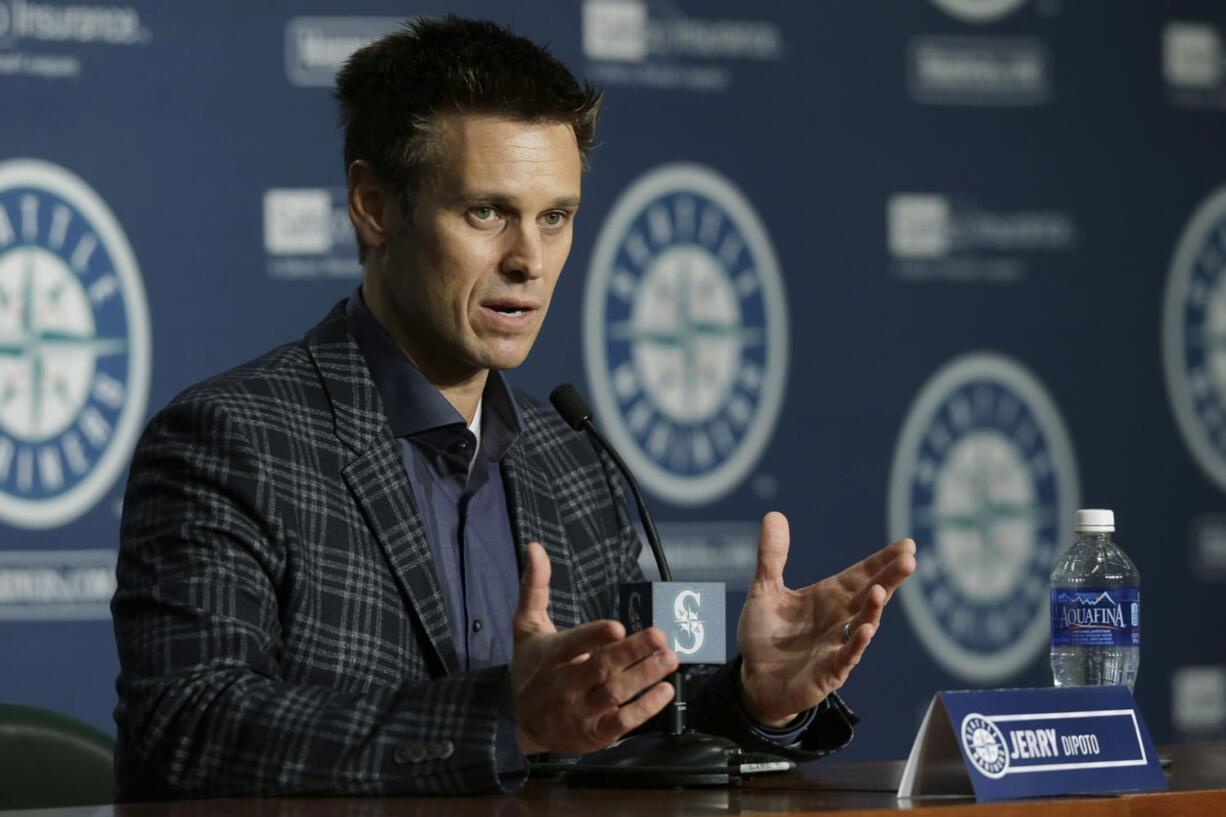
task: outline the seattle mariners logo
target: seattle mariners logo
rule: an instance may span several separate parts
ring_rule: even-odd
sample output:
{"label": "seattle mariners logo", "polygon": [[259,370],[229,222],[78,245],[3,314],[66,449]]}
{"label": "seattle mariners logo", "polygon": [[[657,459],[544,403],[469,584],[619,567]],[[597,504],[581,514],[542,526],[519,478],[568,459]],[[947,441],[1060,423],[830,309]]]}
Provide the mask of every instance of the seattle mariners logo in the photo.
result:
{"label": "seattle mariners logo", "polygon": [[[693,590],[684,590],[675,597],[673,609],[674,619],[680,631],[689,637],[689,644],[682,644],[681,639],[674,636],[673,651],[682,655],[694,655],[700,651],[705,639],[704,622],[699,616],[701,608],[701,594]],[[686,601],[693,601],[693,606],[688,605]]]}
{"label": "seattle mariners logo", "polygon": [[1060,546],[1062,532],[1079,503],[1073,450],[1060,415],[1042,385],[1015,360],[981,351],[956,358],[931,377],[911,407],[897,443],[891,475],[889,518],[892,538],[913,535],[919,548],[919,571],[900,591],[906,613],[929,652],[949,671],[972,682],[993,682],[1006,678],[1028,664],[1047,643],[1049,631],[1049,574]]}
{"label": "seattle mariners logo", "polygon": [[617,201],[600,234],[593,257],[585,303],[585,360],[595,404],[613,442],[645,485],[674,504],[691,506],[710,502],[734,489],[758,460],[772,434],[781,404],[787,366],[787,320],[783,289],[773,248],[751,205],[730,182],[706,167],[677,163],[652,170],[629,187]]}
{"label": "seattle mariners logo", "polygon": [[1202,203],[1183,232],[1173,256],[1166,292],[1164,315],[1164,361],[1168,393],[1181,435],[1197,463],[1217,485],[1226,491],[1226,188],[1221,188]]}
{"label": "seattle mariners logo", "polygon": [[966,22],[979,23],[994,21],[1008,15],[1024,4],[1027,0],[932,0],[935,4],[952,15]]}
{"label": "seattle mariners logo", "polygon": [[999,779],[1007,773],[1009,762],[1009,752],[1002,732],[992,721],[977,713],[970,713],[963,719],[960,730],[960,736],[967,756],[978,771],[992,779]]}
{"label": "seattle mariners logo", "polygon": [[34,160],[0,162],[0,520],[24,528],[46,528],[66,524],[90,509],[111,485],[129,456],[145,410],[150,372],[149,313],[137,264],[127,240],[109,208],[81,179],[56,165]]}

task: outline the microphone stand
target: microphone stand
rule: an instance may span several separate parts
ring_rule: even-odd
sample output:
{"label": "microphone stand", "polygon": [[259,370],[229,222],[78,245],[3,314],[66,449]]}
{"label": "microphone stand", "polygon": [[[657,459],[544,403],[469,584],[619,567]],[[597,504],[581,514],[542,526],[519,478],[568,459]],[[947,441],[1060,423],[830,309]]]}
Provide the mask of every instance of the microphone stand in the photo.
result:
{"label": "microphone stand", "polygon": [[[634,734],[604,749],[585,755],[576,763],[565,768],[564,779],[569,785],[623,788],[679,787],[726,785],[739,782],[742,774],[789,770],[796,766],[790,760],[765,753],[744,751],[735,741],[686,728],[684,666],[669,677],[676,693],[663,714],[663,732]],[[563,418],[577,431],[585,431],[613,461],[631,490],[662,581],[672,581],[672,575],[655,525],[639,487],[627,465],[594,425],[590,410],[577,390],[569,384],[562,384],[551,393],[550,400]]]}

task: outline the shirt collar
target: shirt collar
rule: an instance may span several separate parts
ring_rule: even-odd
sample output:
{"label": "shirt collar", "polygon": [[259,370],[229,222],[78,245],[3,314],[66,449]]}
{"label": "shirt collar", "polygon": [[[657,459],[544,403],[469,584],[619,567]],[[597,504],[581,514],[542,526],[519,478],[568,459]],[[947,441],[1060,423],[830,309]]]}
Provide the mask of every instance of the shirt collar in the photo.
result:
{"label": "shirt collar", "polygon": [[[397,437],[411,437],[423,432],[448,426],[457,426],[456,431],[464,431],[467,425],[462,416],[389,336],[366,305],[359,286],[349,298],[346,307],[346,318],[380,395],[393,435]],[[481,422],[480,432],[475,434],[479,443],[484,438],[487,453],[493,461],[500,459],[520,435],[523,427],[522,415],[500,371],[490,371],[474,422]]]}

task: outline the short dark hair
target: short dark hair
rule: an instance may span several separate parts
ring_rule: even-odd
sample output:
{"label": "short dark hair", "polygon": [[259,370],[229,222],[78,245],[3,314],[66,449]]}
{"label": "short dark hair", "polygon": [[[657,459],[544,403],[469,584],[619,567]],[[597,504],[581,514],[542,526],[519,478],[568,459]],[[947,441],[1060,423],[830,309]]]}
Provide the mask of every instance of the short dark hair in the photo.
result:
{"label": "short dark hair", "polygon": [[584,162],[593,145],[602,94],[586,82],[582,87],[567,68],[540,46],[492,22],[449,16],[440,19],[420,18],[355,52],[338,73],[335,93],[344,130],[344,159],[346,171],[354,161],[365,160],[383,178],[397,187],[407,204],[422,169],[430,159],[438,115],[452,113],[490,114],[528,122],[566,123],[572,127]]}

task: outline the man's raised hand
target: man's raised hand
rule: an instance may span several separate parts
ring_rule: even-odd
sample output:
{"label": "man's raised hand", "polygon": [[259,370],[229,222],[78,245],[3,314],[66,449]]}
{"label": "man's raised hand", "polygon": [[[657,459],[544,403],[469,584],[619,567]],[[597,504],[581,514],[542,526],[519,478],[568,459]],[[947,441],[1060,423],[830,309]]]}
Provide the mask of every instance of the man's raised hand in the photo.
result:
{"label": "man's raised hand", "polygon": [[741,671],[742,699],[749,713],[763,723],[779,726],[817,704],[841,686],[859,661],[877,629],[885,606],[902,582],[915,571],[915,543],[910,539],[899,540],[835,575],[800,590],[787,589],[782,580],[790,542],[788,523],[782,514],[772,512],[763,519],[756,573],[738,624],[738,644],[743,660]]}
{"label": "man's raised hand", "polygon": [[[510,669],[514,710],[520,745],[526,754],[548,751],[571,754],[587,753],[605,746],[647,721],[671,701],[675,690],[662,680],[678,667],[677,657],[667,646],[664,632],[654,627],[626,638],[624,626],[615,621],[600,619],[558,633],[547,612],[551,568],[547,554],[541,545],[531,542],[526,551],[527,564],[521,579],[519,604],[513,622],[514,651]],[[642,690],[642,696],[629,702]]]}

